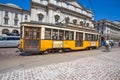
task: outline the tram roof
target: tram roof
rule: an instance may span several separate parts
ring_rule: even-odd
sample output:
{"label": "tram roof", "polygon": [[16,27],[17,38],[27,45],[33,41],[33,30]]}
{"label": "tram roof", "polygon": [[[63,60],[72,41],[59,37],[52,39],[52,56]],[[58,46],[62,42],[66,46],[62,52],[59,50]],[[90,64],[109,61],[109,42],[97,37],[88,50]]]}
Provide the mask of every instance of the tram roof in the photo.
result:
{"label": "tram roof", "polygon": [[[90,32],[97,33],[95,30],[95,28],[81,27],[80,25],[68,24],[56,24],[46,23],[34,21],[30,21],[32,22],[22,22],[21,25],[27,25],[25,24],[34,25],[43,25],[55,27],[62,28],[66,28],[76,30],[78,30]],[[99,33],[98,32],[98,34],[99,34]]]}

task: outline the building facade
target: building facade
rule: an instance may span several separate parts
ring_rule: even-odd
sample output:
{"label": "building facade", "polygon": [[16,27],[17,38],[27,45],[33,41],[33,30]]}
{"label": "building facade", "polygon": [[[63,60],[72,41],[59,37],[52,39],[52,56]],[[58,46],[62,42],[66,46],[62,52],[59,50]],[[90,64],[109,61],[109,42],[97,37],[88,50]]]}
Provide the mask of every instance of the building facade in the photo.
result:
{"label": "building facade", "polygon": [[64,23],[62,24],[68,23],[66,24],[70,23],[68,24],[81,25],[83,27],[90,27],[94,28],[94,23],[93,25],[94,19],[94,17],[92,11],[87,9],[80,4],[79,4],[77,0],[31,0],[31,21],[35,21],[45,23],[55,24]]}
{"label": "building facade", "polygon": [[30,21],[30,12],[26,10],[24,10],[18,6],[10,3],[6,4],[0,4],[0,35],[7,34],[12,34],[10,33],[15,34],[20,34],[20,23],[22,22],[26,22]]}
{"label": "building facade", "polygon": [[102,35],[101,36],[107,39],[116,40],[120,40],[120,25],[118,23],[114,22],[104,19],[102,20],[96,21],[95,23],[95,27],[97,31],[98,32]]}

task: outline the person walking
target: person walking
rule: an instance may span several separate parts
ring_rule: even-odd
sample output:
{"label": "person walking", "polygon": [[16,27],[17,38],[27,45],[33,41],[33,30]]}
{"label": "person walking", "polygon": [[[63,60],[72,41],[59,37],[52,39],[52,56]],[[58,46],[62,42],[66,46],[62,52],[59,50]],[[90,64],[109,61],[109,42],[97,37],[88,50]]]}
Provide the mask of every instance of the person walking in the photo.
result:
{"label": "person walking", "polygon": [[107,51],[111,51],[111,46],[109,40],[106,40],[106,49]]}

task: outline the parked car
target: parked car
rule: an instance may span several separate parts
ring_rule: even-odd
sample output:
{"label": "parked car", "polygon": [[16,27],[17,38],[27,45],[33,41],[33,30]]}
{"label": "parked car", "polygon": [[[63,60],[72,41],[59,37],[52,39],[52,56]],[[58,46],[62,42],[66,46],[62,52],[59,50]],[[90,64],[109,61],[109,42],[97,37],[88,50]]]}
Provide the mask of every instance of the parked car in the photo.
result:
{"label": "parked car", "polygon": [[18,36],[0,36],[0,47],[18,47],[20,43],[20,37]]}

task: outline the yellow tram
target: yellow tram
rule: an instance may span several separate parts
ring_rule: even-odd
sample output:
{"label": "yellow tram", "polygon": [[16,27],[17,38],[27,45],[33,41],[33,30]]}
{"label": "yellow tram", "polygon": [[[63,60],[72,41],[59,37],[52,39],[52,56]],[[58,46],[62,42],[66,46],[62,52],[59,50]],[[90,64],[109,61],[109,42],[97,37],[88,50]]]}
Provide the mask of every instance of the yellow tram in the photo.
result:
{"label": "yellow tram", "polygon": [[78,25],[69,24],[61,26],[54,25],[50,24],[41,23],[33,22],[23,22],[25,23],[21,23],[21,33],[20,46],[20,50],[24,52],[39,52],[48,53],[55,50],[59,52],[62,52],[68,50],[76,50],[87,49],[98,48],[100,43],[99,38],[99,34],[95,32],[95,29],[86,27],[82,27]]}

